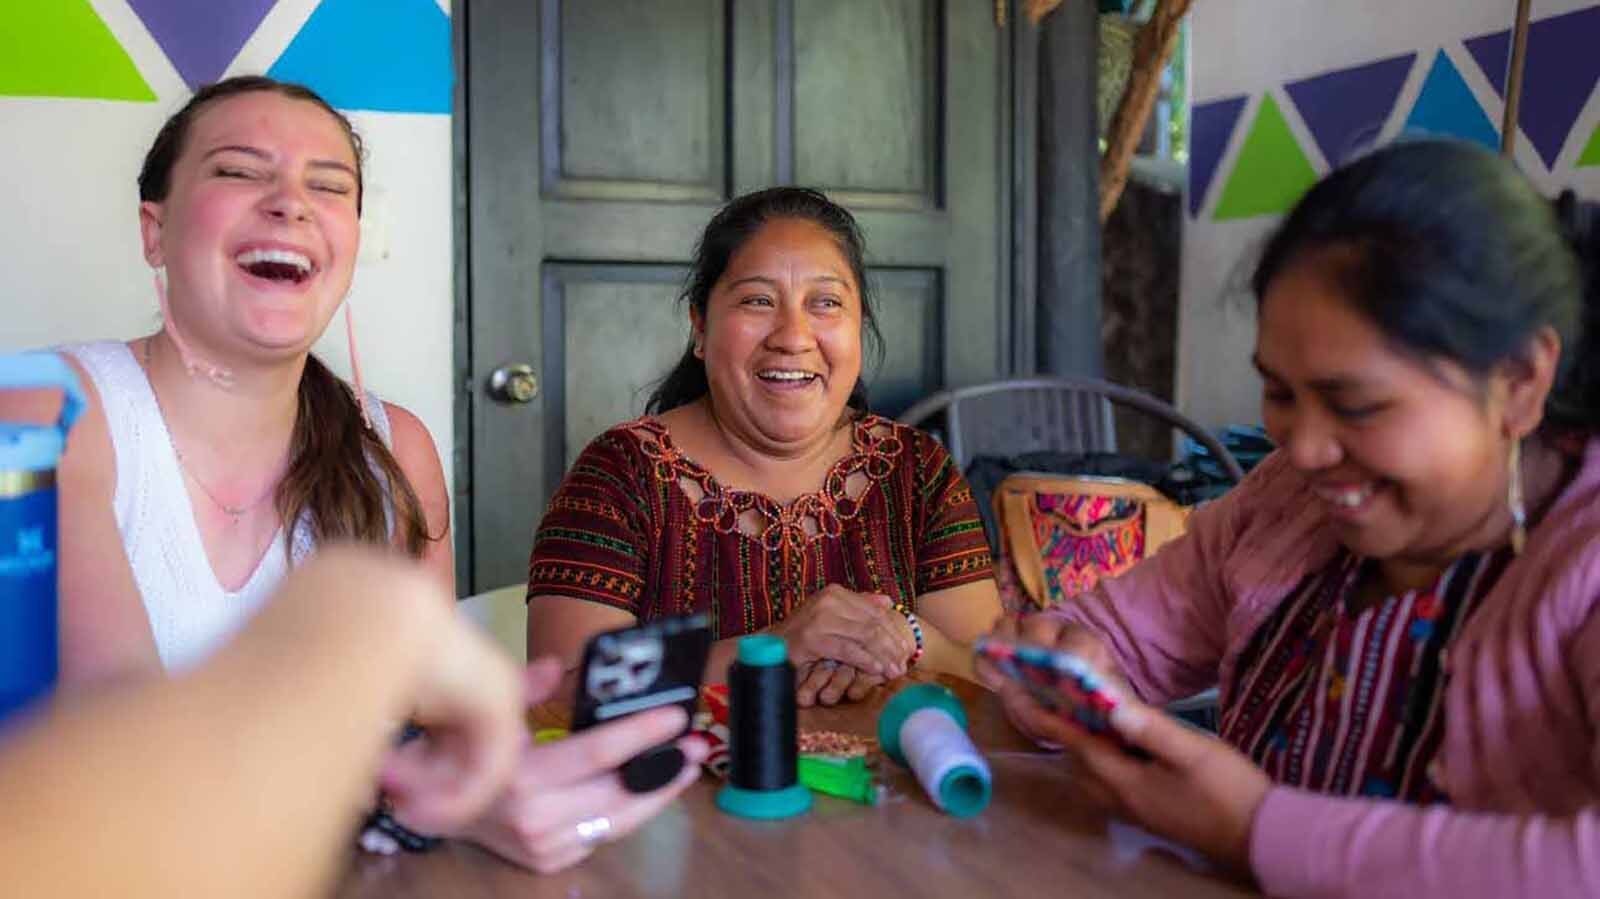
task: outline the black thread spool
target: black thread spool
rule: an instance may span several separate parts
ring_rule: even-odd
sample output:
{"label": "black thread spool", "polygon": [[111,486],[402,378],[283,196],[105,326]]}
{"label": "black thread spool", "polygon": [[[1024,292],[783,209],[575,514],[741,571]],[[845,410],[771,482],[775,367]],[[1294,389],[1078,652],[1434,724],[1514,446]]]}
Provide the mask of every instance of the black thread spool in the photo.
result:
{"label": "black thread spool", "polygon": [[739,640],[737,660],[729,667],[730,729],[730,781],[717,793],[718,808],[739,817],[770,820],[790,817],[808,811],[812,803],[811,792],[797,780],[797,713],[794,696],[795,673],[782,638],[771,635],[755,635]]}

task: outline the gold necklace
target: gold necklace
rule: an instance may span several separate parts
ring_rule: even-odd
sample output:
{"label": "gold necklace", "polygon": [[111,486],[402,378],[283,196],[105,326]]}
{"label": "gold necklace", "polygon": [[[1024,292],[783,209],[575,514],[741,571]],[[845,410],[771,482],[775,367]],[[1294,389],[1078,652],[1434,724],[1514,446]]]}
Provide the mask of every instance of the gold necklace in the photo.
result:
{"label": "gold necklace", "polygon": [[154,382],[151,364],[153,338],[145,338],[143,350],[143,358],[145,371],[152,395],[167,432],[169,443],[174,453],[180,472],[194,482],[208,499],[229,517],[231,526],[238,526],[244,515],[260,505],[275,493],[281,476],[273,478],[265,491],[255,499],[244,505],[230,505],[219,498],[186,464],[184,454],[177,444],[170,427],[166,425],[167,419]]}

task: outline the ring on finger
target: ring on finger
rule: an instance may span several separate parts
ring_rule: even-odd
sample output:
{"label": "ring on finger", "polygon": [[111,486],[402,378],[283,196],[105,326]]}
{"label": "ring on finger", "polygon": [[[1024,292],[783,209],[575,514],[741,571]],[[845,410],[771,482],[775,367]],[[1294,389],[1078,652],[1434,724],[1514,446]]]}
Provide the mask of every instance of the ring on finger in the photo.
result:
{"label": "ring on finger", "polygon": [[843,697],[850,685],[856,680],[856,675],[837,669],[819,691],[819,696],[825,695],[831,697],[828,704],[833,704]]}
{"label": "ring on finger", "polygon": [[586,847],[592,847],[605,841],[610,835],[613,829],[613,823],[609,817],[601,815],[580,820],[575,827],[580,842]]}

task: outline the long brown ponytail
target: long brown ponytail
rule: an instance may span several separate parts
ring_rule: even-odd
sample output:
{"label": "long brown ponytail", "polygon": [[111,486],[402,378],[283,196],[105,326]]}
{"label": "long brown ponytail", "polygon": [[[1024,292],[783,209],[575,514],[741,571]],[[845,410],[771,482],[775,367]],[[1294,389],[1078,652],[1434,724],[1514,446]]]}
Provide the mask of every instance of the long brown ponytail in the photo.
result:
{"label": "long brown ponytail", "polygon": [[375,432],[365,424],[351,388],[313,355],[308,358],[299,386],[299,405],[290,445],[290,464],[276,492],[276,507],[287,530],[308,511],[312,536],[319,542],[345,539],[371,543],[388,543],[390,538],[385,494],[391,495],[395,529],[407,553],[419,557],[429,539],[420,502],[392,453]]}
{"label": "long brown ponytail", "polygon": [[[305,517],[315,541],[350,540],[379,544],[391,543],[388,498],[392,501],[393,532],[410,555],[420,556],[430,538],[418,497],[390,450],[365,423],[353,391],[314,356],[309,356],[299,385],[297,413],[290,445],[290,463],[275,493],[275,505],[287,534]],[[144,160],[138,179],[140,200],[158,202],[166,200],[172,170],[183,149],[192,123],[205,106],[226,98],[252,92],[269,92],[317,105],[341,125],[356,158],[358,214],[361,206],[363,146],[350,121],[309,88],[260,76],[238,76],[202,88],[163,125]]]}

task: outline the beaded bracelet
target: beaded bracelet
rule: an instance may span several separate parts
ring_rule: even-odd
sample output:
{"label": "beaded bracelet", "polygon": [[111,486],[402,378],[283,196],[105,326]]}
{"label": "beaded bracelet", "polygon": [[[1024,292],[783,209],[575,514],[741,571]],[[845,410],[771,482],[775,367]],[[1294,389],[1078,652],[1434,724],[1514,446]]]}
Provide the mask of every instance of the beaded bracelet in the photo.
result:
{"label": "beaded bracelet", "polygon": [[908,604],[902,603],[896,603],[893,608],[905,617],[915,639],[915,648],[907,663],[907,670],[915,666],[924,653],[924,637],[922,628],[917,617]]}

